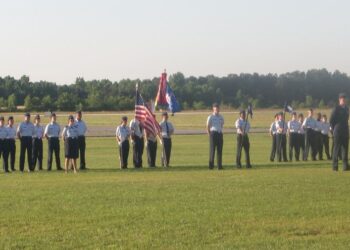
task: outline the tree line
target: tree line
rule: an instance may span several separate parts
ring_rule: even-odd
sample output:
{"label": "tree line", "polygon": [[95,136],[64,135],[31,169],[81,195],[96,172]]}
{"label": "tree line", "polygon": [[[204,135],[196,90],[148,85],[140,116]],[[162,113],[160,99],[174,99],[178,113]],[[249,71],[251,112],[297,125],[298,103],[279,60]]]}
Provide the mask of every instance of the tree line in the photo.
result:
{"label": "tree line", "polygon": [[[286,101],[294,108],[313,107],[323,108],[332,106],[336,103],[338,92],[344,92],[350,95],[350,79],[348,75],[338,71],[330,72],[325,69],[311,70],[305,72],[298,71],[282,74],[232,74],[222,77],[211,75],[203,77],[186,77],[180,72],[170,75],[169,82],[180,104],[183,109],[205,109],[211,106],[213,102],[217,102],[226,107],[238,108],[245,107],[250,103],[256,108],[281,108]],[[27,110],[36,111],[49,111],[53,110],[68,111],[78,110],[93,111],[117,111],[134,109],[135,93],[135,84],[139,84],[144,100],[154,100],[158,88],[159,78],[140,80],[125,79],[118,82],[113,82],[109,80],[95,80],[87,81],[82,78],[77,78],[73,84],[59,85],[55,83],[43,81],[31,82],[28,76],[23,76],[19,79],[10,76],[0,77],[0,108],[4,111],[15,111],[20,106]]]}

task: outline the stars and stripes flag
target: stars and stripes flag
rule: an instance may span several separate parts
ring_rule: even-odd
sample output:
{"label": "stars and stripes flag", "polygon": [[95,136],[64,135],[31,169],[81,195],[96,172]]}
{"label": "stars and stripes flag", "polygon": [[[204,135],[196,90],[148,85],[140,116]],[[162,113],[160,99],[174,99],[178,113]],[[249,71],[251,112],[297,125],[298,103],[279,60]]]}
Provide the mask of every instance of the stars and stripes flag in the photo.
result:
{"label": "stars and stripes flag", "polygon": [[147,133],[155,135],[155,136],[160,133],[161,129],[157,121],[156,120],[155,116],[151,111],[146,105],[140,93],[139,92],[138,85],[136,85],[135,109],[135,118],[139,120],[142,125],[147,132]]}

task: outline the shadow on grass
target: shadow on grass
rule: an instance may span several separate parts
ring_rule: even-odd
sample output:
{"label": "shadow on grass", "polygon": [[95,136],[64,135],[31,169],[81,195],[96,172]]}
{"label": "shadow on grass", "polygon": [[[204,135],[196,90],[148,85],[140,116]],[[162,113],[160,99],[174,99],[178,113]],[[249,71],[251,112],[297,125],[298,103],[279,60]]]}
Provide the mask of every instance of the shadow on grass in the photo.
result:
{"label": "shadow on grass", "polygon": [[[117,172],[115,173],[123,172],[127,173],[131,172],[135,173],[140,172],[140,173],[151,172],[176,172],[205,171],[218,171],[217,167],[211,170],[209,170],[208,165],[184,165],[180,166],[171,166],[167,168],[163,167],[154,167],[156,168],[145,167],[138,169],[131,167],[127,169],[113,168],[91,168],[87,171],[83,171],[83,173],[96,172],[106,172],[104,173],[113,172]],[[294,168],[298,168],[302,169],[309,168],[331,168],[331,161],[314,161],[304,162],[293,162],[279,163],[275,162],[267,163],[262,163],[254,165],[251,169],[248,169],[244,166],[240,169],[233,165],[224,165],[223,167],[224,169],[219,171],[234,171],[232,170],[240,171],[247,170],[252,171],[262,169],[273,169]]]}

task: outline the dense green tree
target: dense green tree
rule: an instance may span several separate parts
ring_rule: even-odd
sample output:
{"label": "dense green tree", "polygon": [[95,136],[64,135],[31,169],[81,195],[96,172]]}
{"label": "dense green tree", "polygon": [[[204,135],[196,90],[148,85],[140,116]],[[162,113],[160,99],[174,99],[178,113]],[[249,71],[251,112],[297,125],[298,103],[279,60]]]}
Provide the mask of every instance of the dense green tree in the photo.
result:
{"label": "dense green tree", "polygon": [[[232,74],[221,77],[210,75],[204,77],[184,76],[180,71],[169,76],[169,83],[182,107],[186,109],[201,109],[210,107],[213,102],[221,103],[226,107],[246,107],[250,102],[255,108],[272,107],[282,107],[286,101],[294,107],[331,106],[335,104],[339,92],[350,94],[350,77],[340,71],[330,72],[322,68],[321,70],[310,70],[306,72],[295,71],[279,75],[275,74],[260,75],[256,73],[252,74]],[[73,110],[77,109],[92,110],[129,110],[134,108],[135,87],[138,82],[140,91],[145,101],[154,100],[158,89],[159,77],[142,80],[137,79],[133,80],[125,79],[118,82],[112,82],[106,79],[88,81],[83,78],[77,78],[73,84],[59,85],[47,81],[31,82],[28,76],[22,76],[19,80],[9,76],[0,79],[0,105],[10,110],[15,110],[17,105],[24,105],[27,110],[45,111],[58,109],[63,110]]]}

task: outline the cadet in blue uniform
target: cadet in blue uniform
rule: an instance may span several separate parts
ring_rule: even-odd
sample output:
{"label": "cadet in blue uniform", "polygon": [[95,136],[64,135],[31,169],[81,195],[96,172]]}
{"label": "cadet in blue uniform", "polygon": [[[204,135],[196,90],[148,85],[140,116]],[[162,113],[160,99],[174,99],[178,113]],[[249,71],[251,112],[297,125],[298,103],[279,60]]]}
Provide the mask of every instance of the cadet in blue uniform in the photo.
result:
{"label": "cadet in blue uniform", "polygon": [[7,173],[9,172],[8,167],[8,145],[7,140],[6,140],[8,136],[8,132],[5,126],[5,121],[3,116],[0,116],[0,159],[2,156],[3,160],[3,169],[5,173]]}
{"label": "cadet in blue uniform", "polygon": [[299,130],[298,133],[298,141],[301,155],[302,159],[304,159],[305,143],[305,133],[304,129],[302,125],[304,121],[304,117],[302,113],[301,112],[298,116],[298,120],[301,125]]}
{"label": "cadet in blue uniform", "polygon": [[53,113],[51,115],[51,119],[50,123],[45,127],[44,135],[46,139],[47,137],[48,143],[48,163],[47,170],[51,172],[52,165],[52,161],[53,153],[55,154],[56,166],[57,170],[62,170],[60,158],[60,144],[59,140],[60,132],[60,127],[59,125],[56,121],[56,115],[57,114]]}
{"label": "cadet in blue uniform", "polygon": [[248,134],[250,129],[250,125],[248,121],[246,121],[246,113],[243,109],[241,112],[240,110],[240,118],[236,120],[235,125],[235,126],[237,130],[237,147],[236,160],[236,164],[237,168],[241,168],[242,167],[241,162],[241,156],[242,148],[244,149],[246,158],[246,167],[251,169],[250,156],[249,152],[250,148],[250,144]]}
{"label": "cadet in blue uniform", "polygon": [[68,125],[64,127],[63,131],[62,132],[62,137],[64,141],[65,153],[65,173],[67,173],[69,168],[70,164],[72,164],[74,172],[75,173],[77,173],[77,165],[76,161],[79,155],[78,134],[78,130],[77,126],[74,121],[74,118],[71,114],[68,118]]}
{"label": "cadet in blue uniform", "polygon": [[32,138],[34,134],[34,126],[32,122],[31,124],[30,118],[30,114],[26,113],[24,117],[24,122],[23,122],[18,126],[17,131],[17,136],[20,140],[20,170],[22,173],[24,170],[25,156],[26,150],[27,152],[28,170],[29,172],[33,171],[32,160]]}
{"label": "cadet in blue uniform", "polygon": [[310,150],[311,147],[311,150],[312,160],[316,160],[316,156],[315,139],[315,134],[316,122],[314,118],[313,117],[313,109],[309,109],[308,112],[308,116],[304,121],[302,125],[303,128],[305,132],[305,149],[303,158],[306,162],[307,161]]}
{"label": "cadet in blue uniform", "polygon": [[282,111],[278,116],[278,121],[276,122],[277,136],[276,142],[277,146],[277,154],[278,162],[281,162],[283,156],[283,161],[285,162],[289,161],[287,160],[286,145],[287,142],[286,137],[287,129],[287,125],[285,122]]}
{"label": "cadet in blue uniform", "polygon": [[292,161],[293,157],[293,151],[294,149],[295,157],[296,161],[299,161],[300,152],[299,133],[301,126],[301,125],[297,119],[297,114],[298,113],[294,112],[292,114],[292,120],[288,122],[288,126],[289,144],[289,160]]}
{"label": "cadet in blue uniform", "polygon": [[339,152],[341,151],[342,155],[342,159],[343,169],[345,171],[349,170],[348,167],[348,156],[349,134],[349,126],[348,122],[349,118],[349,109],[346,103],[346,95],[342,93],[339,96],[339,103],[334,109],[330,117],[330,122],[331,130],[333,134],[334,142],[334,147],[332,156],[333,160],[333,170],[338,172],[338,162]]}
{"label": "cadet in blue uniform", "polygon": [[224,120],[223,116],[219,114],[220,109],[218,104],[214,102],[213,107],[213,113],[208,117],[206,127],[210,140],[209,164],[209,169],[214,169],[215,150],[217,150],[217,161],[218,169],[222,169],[222,161],[223,139],[223,130]]}
{"label": "cadet in blue uniform", "polygon": [[323,160],[322,157],[322,149],[323,151],[322,142],[322,136],[321,132],[322,128],[322,115],[321,113],[317,113],[316,124],[314,131],[315,129],[315,144],[316,156],[318,153],[318,156],[319,160]]}
{"label": "cadet in blue uniform", "polygon": [[[16,129],[14,126],[14,120],[13,116],[10,116],[8,119],[8,124],[6,128],[8,133],[7,140],[8,149],[8,153],[7,156],[10,156],[10,163],[11,171],[14,172],[15,170],[15,164],[16,146],[16,141],[15,143],[16,137]],[[6,160],[8,160],[7,158]]]}
{"label": "cadet in blue uniform", "polygon": [[77,111],[76,114],[76,119],[75,121],[77,126],[78,132],[78,141],[80,160],[80,170],[86,170],[86,163],[85,158],[86,144],[85,135],[87,131],[87,127],[85,122],[82,119],[82,113],[81,111]]}
{"label": "cadet in blue uniform", "polygon": [[162,139],[163,143],[162,162],[162,166],[168,167],[169,166],[171,153],[172,143],[171,137],[174,132],[174,128],[171,122],[168,121],[168,114],[167,112],[163,112],[162,116],[163,118],[162,122],[159,124],[161,128]]}
{"label": "cadet in blue uniform", "polygon": [[135,117],[130,123],[130,127],[132,143],[133,147],[133,163],[135,168],[142,168],[142,157],[144,149],[144,148],[143,127],[139,120],[138,121]]}
{"label": "cadet in blue uniform", "polygon": [[35,169],[37,161],[38,161],[38,169],[41,170],[42,170],[43,153],[43,144],[42,140],[44,132],[44,130],[42,126],[40,124],[40,116],[39,114],[35,116],[34,132],[33,139],[33,170]]}
{"label": "cadet in blue uniform", "polygon": [[327,121],[327,117],[326,115],[322,115],[321,132],[322,137],[321,152],[320,150],[321,155],[320,156],[322,160],[323,156],[323,147],[325,150],[326,156],[329,161],[331,158],[329,151],[329,139],[330,125]]}
{"label": "cadet in blue uniform", "polygon": [[269,133],[272,139],[272,144],[270,156],[270,161],[272,162],[274,161],[277,147],[276,146],[277,134],[276,123],[278,119],[278,114],[275,114],[274,119],[274,120],[270,126]]}
{"label": "cadet in blue uniform", "polygon": [[147,154],[148,166],[152,168],[155,167],[156,167],[156,163],[157,147],[157,135],[155,135],[152,133],[147,132],[147,130],[145,130],[146,146]]}
{"label": "cadet in blue uniform", "polygon": [[128,164],[128,159],[130,144],[129,145],[130,130],[128,126],[127,125],[127,118],[125,115],[122,119],[121,125],[118,126],[116,130],[116,139],[119,146],[120,162],[120,168],[122,169],[126,169]]}

